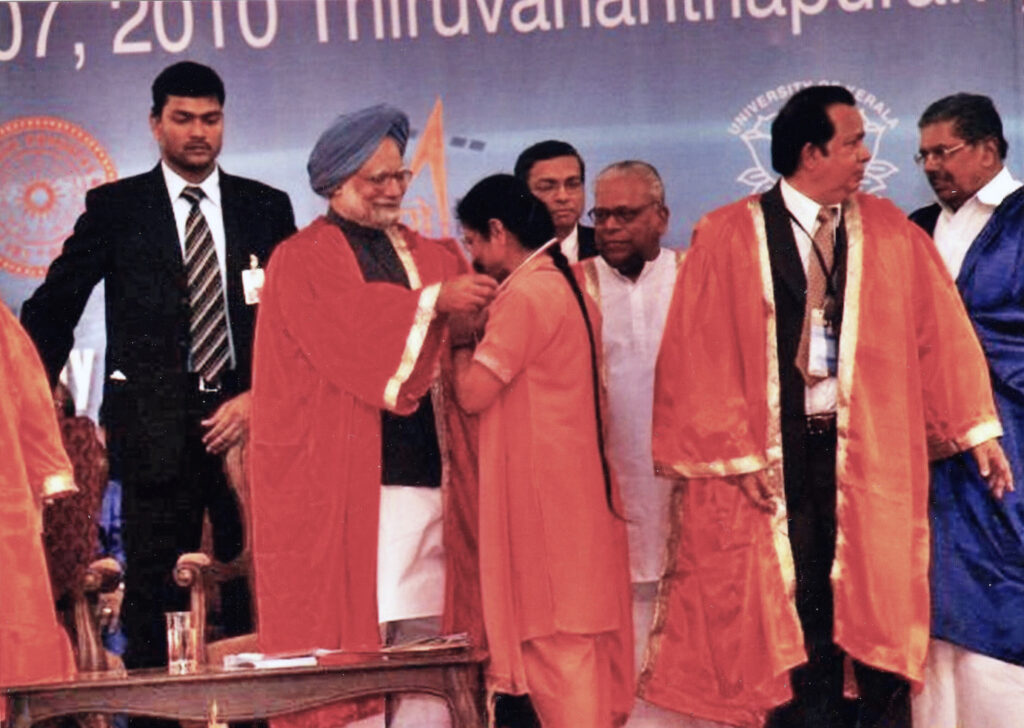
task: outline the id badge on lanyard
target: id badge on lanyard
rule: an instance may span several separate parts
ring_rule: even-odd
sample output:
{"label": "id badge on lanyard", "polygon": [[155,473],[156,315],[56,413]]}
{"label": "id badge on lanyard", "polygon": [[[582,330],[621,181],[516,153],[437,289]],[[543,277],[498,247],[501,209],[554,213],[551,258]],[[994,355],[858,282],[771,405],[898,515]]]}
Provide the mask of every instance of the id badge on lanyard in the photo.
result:
{"label": "id badge on lanyard", "polygon": [[808,372],[811,376],[820,377],[835,377],[837,373],[837,363],[838,340],[836,328],[826,320],[824,309],[816,308],[811,311]]}

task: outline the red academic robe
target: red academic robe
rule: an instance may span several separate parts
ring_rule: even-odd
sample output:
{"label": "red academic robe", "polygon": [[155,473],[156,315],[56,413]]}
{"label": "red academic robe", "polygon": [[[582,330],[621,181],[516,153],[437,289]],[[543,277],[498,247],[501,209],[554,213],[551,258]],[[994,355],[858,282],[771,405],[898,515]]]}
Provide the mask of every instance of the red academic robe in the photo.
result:
{"label": "red academic robe", "polygon": [[[698,224],[673,297],[657,369],[653,443],[656,466],[687,479],[675,492],[673,536],[648,660],[641,678],[641,696],[672,709],[737,725],[759,726],[766,711],[789,698],[788,670],[806,660],[794,599],[795,579],[784,502],[773,516],[755,509],[735,485],[735,476],[763,470],[775,492],[783,493],[778,369],[772,281],[760,198],[752,197],[711,213]],[[855,659],[920,682],[929,634],[928,460],[969,448],[1000,433],[984,358],[955,288],[929,240],[890,202],[859,193],[845,204],[844,217],[849,242],[847,283],[838,375],[837,544],[832,576],[835,642]]]}
{"label": "red academic robe", "polygon": [[[434,394],[444,466],[445,542],[448,565],[445,630],[469,631],[481,643],[482,631],[475,563],[476,504],[474,423],[461,420],[450,390],[450,354],[445,346],[444,317],[434,317],[440,282],[465,271],[466,264],[454,241],[433,241],[404,228],[393,239],[413,290],[389,283],[366,283],[351,249],[339,228],[322,217],[277,247],[269,264],[257,324],[253,370],[253,407],[251,431],[252,536],[259,645],[267,653],[321,648],[358,650],[375,649],[380,645],[376,596],[377,544],[381,472],[380,411],[385,408],[401,414],[411,413],[428,390]],[[333,726],[365,710],[351,705],[296,715],[293,724]]]}
{"label": "red academic robe", "polygon": [[[4,453],[0,465],[0,585],[4,586],[0,601],[0,687],[67,680],[74,678],[74,659],[66,633],[58,623],[42,542],[42,499],[74,492],[72,468],[64,450],[46,375],[32,342],[8,309],[0,304],[0,452]],[[6,701],[0,700],[0,721],[5,717]]]}

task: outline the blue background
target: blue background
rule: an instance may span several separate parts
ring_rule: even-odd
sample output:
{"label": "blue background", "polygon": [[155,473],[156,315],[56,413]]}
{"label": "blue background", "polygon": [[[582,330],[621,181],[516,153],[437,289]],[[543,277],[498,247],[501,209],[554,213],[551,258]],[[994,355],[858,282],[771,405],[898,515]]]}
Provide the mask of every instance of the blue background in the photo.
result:
{"label": "blue background", "polygon": [[[0,52],[12,46],[15,14],[21,22],[22,42],[16,57],[0,63],[0,124],[22,117],[45,115],[66,118],[96,138],[113,160],[120,177],[149,170],[159,157],[148,127],[151,81],[165,65],[188,58],[213,65],[227,86],[225,146],[219,162],[228,172],[254,177],[290,193],[300,226],[325,209],[306,184],[305,163],[314,140],[335,115],[384,100],[407,110],[415,130],[422,130],[437,99],[443,104],[448,207],[481,176],[511,169],[521,148],[546,137],[571,141],[586,159],[590,178],[608,162],[631,157],[652,162],[662,172],[672,217],[667,245],[685,246],[692,226],[702,213],[754,190],[739,177],[757,165],[751,150],[730,127],[746,106],[771,89],[797,82],[839,82],[878,98],[891,125],[869,137],[883,179],[865,183],[909,211],[930,201],[929,187],[911,159],[917,147],[917,118],[930,101],[961,89],[992,95],[1002,115],[1010,144],[1009,167],[1020,177],[1024,19],[1021,4],[1010,0],[805,0],[821,12],[800,17],[800,33],[794,32],[794,0],[535,0],[326,0],[277,0],[277,31],[266,48],[250,48],[239,29],[240,2],[222,2],[224,48],[215,48],[212,19],[216,2],[191,2],[194,32],[186,48],[173,54],[164,49],[156,37],[155,15],[163,13],[167,37],[182,35],[183,3],[151,3],[127,40],[151,42],[148,53],[114,53],[114,37],[138,11],[138,3],[61,2],[53,14],[44,58],[35,57],[38,32],[49,3],[0,3]],[[76,346],[103,352],[102,307],[95,295],[79,328]],[[40,281],[0,271],[0,295],[15,311]],[[564,8],[564,27],[521,34],[510,21],[515,8],[529,22],[542,7],[552,21],[557,4]],[[450,24],[464,6],[469,18],[468,34],[442,38],[435,30],[431,14],[439,7]],[[17,193],[0,157],[0,221],[18,216]],[[438,213],[436,193],[426,172],[415,178],[406,202],[422,199]],[[262,34],[267,25],[267,0],[245,3],[253,32]],[[603,28],[597,18],[599,6],[611,17],[629,9],[638,22]],[[102,362],[98,358],[92,397],[75,393],[80,407],[96,412]],[[501,7],[496,33],[486,31],[479,7]],[[702,13],[711,5],[716,18],[692,23],[683,18],[686,4]],[[328,42],[318,42],[317,6],[326,13]],[[417,8],[418,37],[408,37],[405,12]],[[391,37],[392,9],[403,12],[401,38]],[[355,7],[359,40],[349,40],[348,10]],[[783,10],[786,16],[751,17],[756,8]],[[63,209],[82,210],[82,198],[58,200]],[[374,14],[381,10],[384,36],[375,38]],[[76,71],[75,43],[85,47],[84,64]],[[766,140],[752,142],[767,168]],[[678,21],[666,22],[666,7],[675,4]],[[775,101],[759,111],[767,118],[781,106]],[[581,7],[590,8],[590,27],[582,27]],[[638,21],[645,5],[649,22]],[[869,124],[878,115],[865,108]]]}

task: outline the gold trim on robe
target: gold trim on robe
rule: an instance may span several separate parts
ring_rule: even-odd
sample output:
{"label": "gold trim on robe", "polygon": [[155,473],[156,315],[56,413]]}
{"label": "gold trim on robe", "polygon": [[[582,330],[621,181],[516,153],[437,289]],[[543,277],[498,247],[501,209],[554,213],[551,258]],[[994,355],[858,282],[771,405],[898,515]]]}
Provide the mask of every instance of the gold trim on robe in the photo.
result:
{"label": "gold trim on robe", "polygon": [[654,606],[654,611],[648,635],[648,640],[644,653],[642,667],[637,678],[636,695],[644,696],[653,671],[654,662],[661,649],[668,609],[668,603],[672,586],[668,577],[677,571],[677,557],[685,516],[683,510],[686,482],[678,479],[673,487],[669,512],[670,533],[667,540],[662,577],[659,581]]}
{"label": "gold trim on robe", "polygon": [[849,560],[847,539],[843,525],[845,521],[843,515],[848,509],[848,495],[847,490],[850,423],[850,394],[853,389],[860,318],[860,303],[862,294],[864,242],[861,214],[856,199],[850,198],[843,203],[841,219],[846,231],[847,245],[847,267],[839,350],[846,353],[839,357],[837,376],[837,433],[836,456],[836,547],[830,577],[832,583],[843,578],[843,567]]}
{"label": "gold trim on robe", "polygon": [[972,427],[964,436],[955,439],[956,446],[962,451],[970,449],[988,440],[1003,436],[1003,428],[998,420],[989,420]]}
{"label": "gold trim on robe", "polygon": [[781,391],[777,342],[776,307],[765,220],[759,198],[752,198],[748,203],[748,208],[753,220],[758,246],[758,258],[764,298],[767,372],[767,402],[766,451],[769,461],[764,477],[770,491],[779,494],[771,521],[773,544],[787,596],[795,602],[796,588],[795,567],[788,532],[788,512],[785,497],[782,462],[781,409]]}
{"label": "gold trim on robe", "polygon": [[[429,326],[435,315],[436,302],[439,295],[441,284],[436,283],[422,289],[412,325],[407,338],[405,348],[398,368],[385,387],[384,402],[389,409],[393,409],[397,406],[398,396],[402,386],[411,374],[424,344]],[[387,234],[402,264],[408,278],[411,290],[419,290],[422,286],[422,281],[414,259],[405,241],[400,234],[388,229]]]}
{"label": "gold trim on robe", "polygon": [[597,305],[600,310],[600,286],[596,263],[594,258],[583,260],[579,265],[583,273],[584,289]]}
{"label": "gold trim on robe", "polygon": [[394,248],[401,262],[409,280],[410,290],[419,290],[422,286],[422,282],[417,266],[405,240],[399,232],[393,229],[388,229],[386,233]]}
{"label": "gold trim on robe", "polygon": [[45,500],[50,499],[58,498],[76,493],[78,490],[71,473],[63,472],[65,473],[57,473],[47,476],[43,481],[41,488],[41,498]]}
{"label": "gold trim on robe", "polygon": [[970,428],[964,435],[941,442],[929,442],[929,459],[934,460],[944,459],[973,448],[982,443],[991,439],[997,438],[1003,435],[1003,429],[1000,422],[996,420],[986,420]]}
{"label": "gold trim on robe", "polygon": [[751,455],[725,460],[703,463],[697,466],[681,463],[669,463],[655,462],[655,471],[657,475],[670,478],[681,477],[691,478],[712,477],[727,477],[747,474],[762,471],[781,459],[781,443],[778,447],[768,448],[764,456],[760,455]]}

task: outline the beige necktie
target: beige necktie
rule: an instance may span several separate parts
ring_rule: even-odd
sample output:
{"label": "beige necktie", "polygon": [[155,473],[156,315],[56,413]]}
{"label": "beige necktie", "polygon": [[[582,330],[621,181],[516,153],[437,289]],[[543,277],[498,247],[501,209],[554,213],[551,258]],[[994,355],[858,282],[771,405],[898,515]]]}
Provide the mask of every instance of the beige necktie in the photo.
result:
{"label": "beige necktie", "polygon": [[809,254],[807,269],[807,292],[803,326],[795,362],[809,388],[825,378],[811,375],[809,369],[810,331],[813,310],[824,308],[826,288],[826,272],[831,273],[833,269],[835,237],[834,213],[831,207],[821,207],[816,218],[818,225],[813,237],[813,247]]}

